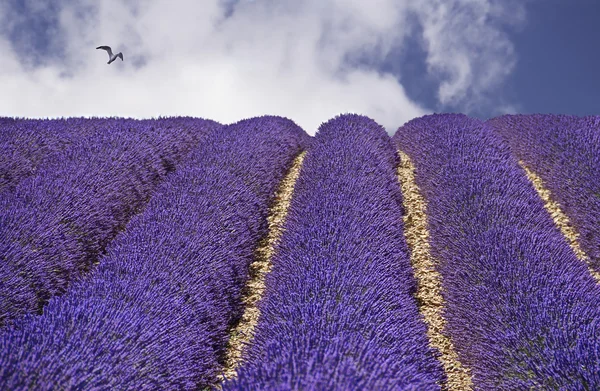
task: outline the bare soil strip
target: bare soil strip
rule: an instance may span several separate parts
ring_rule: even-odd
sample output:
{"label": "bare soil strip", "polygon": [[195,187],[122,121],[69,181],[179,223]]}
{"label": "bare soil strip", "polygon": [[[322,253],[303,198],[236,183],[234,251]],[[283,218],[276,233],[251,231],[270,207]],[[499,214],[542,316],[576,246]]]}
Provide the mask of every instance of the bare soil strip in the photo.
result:
{"label": "bare soil strip", "polygon": [[467,391],[473,389],[472,379],[468,369],[461,364],[452,342],[449,337],[442,333],[446,323],[442,313],[444,302],[441,292],[441,285],[442,277],[436,269],[436,261],[431,257],[426,215],[426,203],[415,182],[414,167],[408,155],[399,150],[401,162],[397,170],[397,176],[401,185],[406,213],[403,219],[407,243],[411,251],[411,260],[418,286],[416,296],[420,304],[419,310],[424,317],[428,329],[427,334],[431,346],[439,350],[441,354],[440,360],[447,376],[447,382],[442,388],[451,391],[456,390]]}
{"label": "bare soil strip", "polygon": [[533,185],[541,199],[544,201],[544,206],[551,216],[555,224],[560,230],[563,235],[578,258],[586,263],[589,271],[598,284],[600,281],[600,274],[593,269],[590,264],[590,260],[586,253],[581,249],[578,238],[579,234],[570,222],[566,214],[562,211],[558,202],[554,201],[550,191],[545,187],[541,178],[533,171],[527,167],[523,161],[519,161],[520,166],[525,170],[527,176]]}
{"label": "bare soil strip", "polygon": [[295,183],[299,176],[301,167],[307,151],[303,151],[295,158],[292,166],[282,181],[275,197],[274,203],[269,211],[268,222],[269,229],[267,236],[262,239],[255,251],[255,258],[250,267],[250,279],[246,287],[246,292],[242,300],[245,305],[245,310],[238,325],[232,330],[225,361],[223,380],[231,379],[236,376],[236,370],[242,362],[242,356],[246,347],[252,341],[255,327],[258,321],[260,314],[257,304],[263,295],[265,288],[265,278],[271,268],[271,258],[281,237],[288,210],[292,197]]}

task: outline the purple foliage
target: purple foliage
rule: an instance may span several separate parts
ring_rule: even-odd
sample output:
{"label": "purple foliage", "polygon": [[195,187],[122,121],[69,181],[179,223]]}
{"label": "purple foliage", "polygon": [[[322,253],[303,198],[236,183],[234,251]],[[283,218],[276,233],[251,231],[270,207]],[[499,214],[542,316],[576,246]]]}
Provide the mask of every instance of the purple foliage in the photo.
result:
{"label": "purple foliage", "polygon": [[35,136],[56,147],[60,142],[47,140],[70,132],[90,135],[59,150],[53,149],[51,161],[38,165],[35,174],[20,180],[13,190],[0,193],[0,320],[0,326],[4,326],[26,313],[40,311],[49,298],[64,291],[72,280],[77,278],[93,266],[107,245],[134,214],[139,212],[146,203],[155,187],[175,165],[211,129],[222,126],[212,121],[188,118],[173,118],[153,120],[96,119],[92,120],[51,120],[39,121],[39,132],[48,131],[52,136]]}
{"label": "purple foliage", "polygon": [[266,233],[268,208],[277,187],[294,158],[311,139],[291,121],[277,117],[266,116],[247,120],[214,131],[209,138],[191,153],[186,164],[179,168],[160,185],[144,212],[132,218],[125,231],[115,238],[95,271],[73,285],[65,295],[51,299],[42,316],[27,316],[0,337],[0,388],[45,390],[58,388],[95,390],[106,389],[149,390],[198,389],[215,383],[220,372],[230,328],[238,321],[242,313],[241,292],[249,275],[249,265],[258,242]]}
{"label": "purple foliage", "polygon": [[92,137],[104,133],[106,124],[109,120],[74,118],[47,120],[10,118],[2,117],[0,121],[0,197],[3,192],[14,190],[20,181],[36,173],[39,168],[55,160],[60,159],[62,154],[76,143],[88,140]]}
{"label": "purple foliage", "polygon": [[393,144],[383,128],[367,117],[356,115],[338,116],[322,125],[305,159],[294,193],[281,241],[272,260],[273,268],[267,276],[265,295],[259,305],[261,315],[244,364],[238,372],[239,377],[225,385],[225,390],[277,390],[300,389],[322,390],[439,389],[444,376],[435,351],[427,345],[426,328],[413,297],[416,287],[403,234],[402,201],[399,183],[395,175],[398,162]]}
{"label": "purple foliage", "polygon": [[562,115],[506,115],[487,121],[499,134],[506,138],[517,157],[525,161],[527,166],[535,171],[542,179],[554,198],[560,205],[580,234],[581,247],[590,258],[592,268],[600,273],[600,116],[581,117]]}
{"label": "purple foliage", "polygon": [[542,201],[510,152],[509,146],[482,122],[462,115],[431,115],[411,121],[397,131],[394,140],[412,159],[416,167],[416,180],[428,203],[427,211],[432,253],[439,262],[446,308],[447,331],[452,338],[461,360],[472,372],[475,388],[483,390],[591,390],[600,388],[600,291],[583,262],[578,260],[544,208]]}

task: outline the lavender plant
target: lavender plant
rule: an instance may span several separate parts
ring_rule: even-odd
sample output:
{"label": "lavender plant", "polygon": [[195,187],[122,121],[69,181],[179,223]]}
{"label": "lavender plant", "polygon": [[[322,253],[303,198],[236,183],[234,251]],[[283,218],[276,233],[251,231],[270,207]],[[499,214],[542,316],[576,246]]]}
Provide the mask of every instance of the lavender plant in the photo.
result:
{"label": "lavender plant", "polygon": [[47,120],[0,117],[0,198],[6,191],[13,191],[20,181],[36,173],[40,168],[62,158],[62,154],[79,142],[85,142],[104,133],[104,127],[113,120],[109,119],[94,119],[72,118]]}
{"label": "lavender plant", "polygon": [[438,269],[442,276],[447,330],[453,341],[461,362],[471,370],[475,388],[481,390],[590,390],[600,388],[600,348],[598,336],[600,329],[600,291],[584,264],[578,260],[544,208],[542,201],[510,152],[509,146],[481,121],[461,115],[430,115],[409,122],[398,130],[394,138],[399,147],[410,156],[416,166],[416,180],[427,202],[427,212],[432,254],[439,263]]}
{"label": "lavender plant", "polygon": [[143,208],[155,187],[208,131],[220,126],[216,122],[189,118],[175,118],[142,121],[117,119],[76,121],[40,122],[42,129],[74,125],[74,129],[52,131],[56,134],[83,131],[77,124],[88,125],[93,128],[89,139],[76,141],[73,145],[52,154],[52,161],[38,167],[35,174],[21,180],[13,191],[4,191],[0,197],[0,309],[0,326],[4,326],[26,313],[39,313],[49,298],[65,291],[72,280],[78,278],[95,265],[106,246],[131,218]]}
{"label": "lavender plant", "polygon": [[260,315],[254,338],[236,378],[224,385],[224,390],[276,390],[307,389],[322,390],[439,389],[444,376],[435,351],[429,347],[424,324],[413,296],[416,287],[403,234],[402,199],[395,172],[398,161],[391,140],[383,128],[367,117],[356,115],[345,115],[334,118],[321,126],[305,158],[300,176],[296,184],[283,233],[272,260],[272,270],[267,276],[264,297],[259,303]]}
{"label": "lavender plant", "polygon": [[258,242],[266,233],[268,209],[279,182],[294,158],[310,142],[308,136],[291,121],[277,117],[265,116],[242,121],[212,132],[206,141],[193,150],[186,162],[160,185],[144,212],[134,217],[123,232],[112,242],[96,270],[72,286],[64,296],[52,298],[40,317],[27,316],[0,336],[0,388],[14,390],[25,389],[48,390],[54,389],[169,390],[197,390],[215,383],[220,372],[229,330],[238,320],[242,312],[241,293],[249,274],[249,265]]}
{"label": "lavender plant", "polygon": [[600,180],[600,116],[579,117],[564,115],[506,115],[486,121],[500,135],[507,139],[514,154],[541,177],[552,196],[559,204],[579,233],[579,241],[584,251],[590,258],[591,267],[600,273]]}

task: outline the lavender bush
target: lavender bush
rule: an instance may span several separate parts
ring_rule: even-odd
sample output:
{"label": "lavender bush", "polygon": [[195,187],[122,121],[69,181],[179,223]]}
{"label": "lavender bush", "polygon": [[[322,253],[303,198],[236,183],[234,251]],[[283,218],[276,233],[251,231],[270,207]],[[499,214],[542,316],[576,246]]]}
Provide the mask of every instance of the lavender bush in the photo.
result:
{"label": "lavender bush", "polygon": [[590,262],[593,269],[600,272],[600,116],[581,117],[562,115],[505,115],[486,122],[499,134],[507,139],[515,155],[538,174],[580,234],[581,247],[590,258]]}
{"label": "lavender bush", "polygon": [[74,284],[64,296],[52,298],[41,317],[28,316],[0,336],[0,388],[15,390],[27,389],[144,390],[197,390],[215,383],[220,372],[230,327],[238,321],[242,312],[241,293],[249,274],[249,265],[258,242],[266,233],[268,208],[279,182],[295,157],[308,143],[309,137],[292,122],[283,118],[266,116],[247,120],[213,131],[208,140],[193,151],[186,163],[163,182],[143,213],[134,217],[125,230],[109,246],[107,254],[93,273]]}
{"label": "lavender bush", "polygon": [[416,289],[403,232],[401,192],[395,174],[398,161],[391,140],[383,128],[367,117],[345,114],[322,125],[305,159],[294,193],[281,241],[272,260],[273,268],[267,277],[265,295],[259,305],[261,313],[255,336],[236,379],[224,385],[225,390],[282,390],[299,389],[324,390],[439,389],[444,376],[435,352],[428,346],[426,327],[419,313],[413,295]]}
{"label": "lavender bush", "polygon": [[481,390],[591,390],[600,388],[600,291],[584,264],[578,260],[544,208],[543,203],[510,152],[509,146],[482,122],[462,115],[431,115],[411,121],[397,131],[394,140],[412,159],[416,167],[416,180],[428,203],[427,211],[432,253],[439,262],[438,270],[442,274],[447,331],[452,338],[461,360],[472,371],[474,387]]}
{"label": "lavender bush", "polygon": [[[70,147],[51,154],[53,160],[38,167],[35,174],[21,180],[12,192],[3,192],[0,198],[0,325],[4,326],[25,313],[40,312],[49,298],[64,291],[71,281],[90,269],[96,262],[106,246],[135,213],[139,212],[148,200],[154,188],[176,164],[209,130],[221,126],[212,121],[188,118],[173,118],[143,121],[110,119],[99,120],[44,122],[41,129],[82,124],[92,127],[90,139],[77,141]],[[82,131],[80,125],[71,130],[53,130],[52,134]]]}
{"label": "lavender bush", "polygon": [[112,120],[108,119],[90,119],[74,118],[47,120],[12,118],[0,117],[0,197],[7,191],[12,191],[24,179],[36,173],[39,168],[59,159],[64,152],[79,142],[84,142],[103,133],[105,126]]}

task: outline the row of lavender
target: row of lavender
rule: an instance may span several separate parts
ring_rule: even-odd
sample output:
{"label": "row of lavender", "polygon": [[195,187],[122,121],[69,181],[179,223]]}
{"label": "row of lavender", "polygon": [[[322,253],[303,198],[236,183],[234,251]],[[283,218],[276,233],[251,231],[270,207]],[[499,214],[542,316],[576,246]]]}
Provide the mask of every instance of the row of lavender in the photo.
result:
{"label": "row of lavender", "polygon": [[88,120],[80,118],[74,118],[50,120],[22,119],[10,118],[0,118],[0,126],[2,137],[2,143],[0,143],[0,192],[14,190],[21,180],[35,174],[38,168],[58,158],[75,143],[85,140],[103,130],[101,125],[107,121],[100,120]]}
{"label": "row of lavender", "polygon": [[487,121],[500,135],[508,140],[515,155],[538,174],[580,234],[580,242],[583,249],[590,258],[591,267],[600,273],[600,180],[600,116],[581,117],[562,115],[506,115]]}
{"label": "row of lavender", "polygon": [[[2,259],[0,266],[0,328],[27,313],[40,312],[50,297],[64,292],[72,280],[79,278],[95,264],[109,242],[146,203],[155,187],[196,144],[212,129],[220,127],[216,122],[189,118],[173,118],[141,121],[133,120],[98,119],[63,121],[46,120],[36,122],[41,127],[35,131],[48,134],[44,136],[32,132],[38,140],[30,145],[32,157],[40,139],[46,139],[49,145],[59,145],[60,141],[50,142],[53,136],[72,140],[69,146],[46,151],[47,159],[39,159],[34,174],[13,182],[14,190],[0,193],[0,252]],[[72,136],[74,132],[88,136]],[[24,135],[19,140],[26,143]]]}
{"label": "row of lavender", "polygon": [[[143,215],[136,217],[110,247],[96,272],[50,303],[42,317],[29,316],[0,337],[0,385],[10,388],[52,388],[60,384],[77,388],[193,389],[215,383],[221,367],[229,330],[241,316],[240,294],[246,280],[253,249],[265,232],[268,202],[294,155],[307,145],[304,132],[285,120],[267,117],[226,127],[207,136],[184,169],[170,175]],[[255,338],[236,380],[224,385],[226,389],[439,389],[445,377],[428,344],[414,298],[415,285],[403,236],[402,199],[394,171],[398,163],[391,140],[379,126],[365,117],[348,115],[323,124],[305,160],[287,218],[286,229],[275,254]],[[415,161],[417,182],[426,198],[432,249],[442,276],[448,330],[463,364],[471,370],[475,389],[511,390],[536,388],[586,390],[600,387],[600,353],[596,336],[600,330],[600,291],[583,263],[575,258],[506,144],[495,132],[500,128],[464,116],[424,116],[399,129],[393,141]]]}
{"label": "row of lavender", "polygon": [[410,264],[408,248],[403,235],[402,198],[395,172],[398,162],[393,144],[383,128],[368,118],[356,115],[345,115],[333,119],[321,126],[304,161],[300,177],[296,183],[283,234],[272,260],[272,271],[267,275],[265,295],[259,307],[261,313],[254,340],[236,379],[224,385],[227,390],[328,390],[439,389],[444,379],[443,371],[427,341],[426,328],[413,297],[416,287]]}
{"label": "row of lavender", "polygon": [[475,388],[483,390],[523,390],[527,389],[564,390],[591,390],[600,388],[600,291],[584,263],[578,260],[544,208],[543,203],[504,141],[494,133],[490,126],[462,115],[432,115],[411,121],[397,131],[394,138],[400,149],[405,151],[415,163],[417,183],[428,203],[427,211],[432,254],[439,261],[438,269],[442,276],[447,330],[455,345],[461,362],[470,368]]}
{"label": "row of lavender", "polygon": [[96,270],[85,279],[75,283],[65,295],[51,299],[42,316],[28,316],[0,337],[0,384],[2,389],[137,389],[198,389],[215,383],[221,370],[230,327],[237,322],[242,313],[241,292],[249,276],[249,266],[257,243],[266,233],[268,208],[277,186],[294,158],[308,143],[308,135],[290,121],[275,117],[259,117],[215,130],[189,157],[187,164],[177,169],[158,189],[144,212],[131,220],[126,230],[112,242]]}
{"label": "row of lavender", "polygon": [[17,185],[23,180],[35,174],[41,169],[55,161],[63,158],[65,154],[73,153],[73,148],[81,148],[82,144],[88,146],[99,145],[103,141],[108,141],[107,137],[114,138],[117,132],[138,132],[141,139],[149,136],[151,142],[153,135],[139,132],[142,128],[179,126],[192,124],[195,120],[191,118],[162,118],[158,120],[132,120],[104,118],[66,118],[49,120],[43,119],[9,118],[0,117],[0,124],[2,139],[0,146],[0,195],[7,191],[14,191]]}

